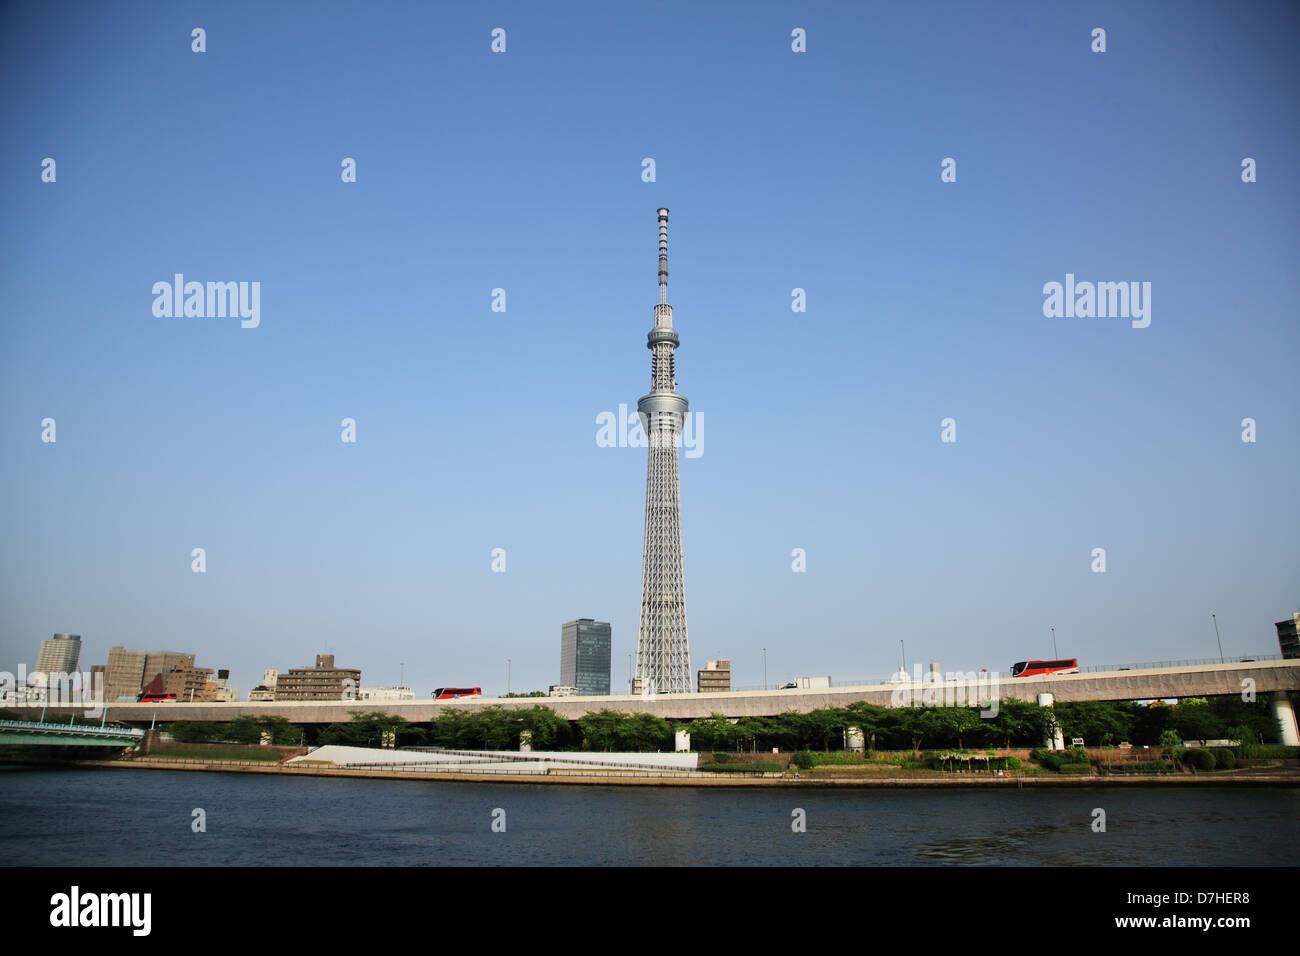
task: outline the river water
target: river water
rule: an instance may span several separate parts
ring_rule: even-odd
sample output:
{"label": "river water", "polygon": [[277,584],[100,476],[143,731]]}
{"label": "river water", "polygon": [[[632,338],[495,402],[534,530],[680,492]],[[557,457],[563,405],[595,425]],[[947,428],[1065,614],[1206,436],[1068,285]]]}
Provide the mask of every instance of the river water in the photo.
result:
{"label": "river water", "polygon": [[[113,866],[156,865],[785,865],[983,865],[1296,866],[1300,860],[1300,789],[1163,788],[927,791],[659,788],[367,780],[194,772],[5,768],[0,771],[0,857],[6,865]],[[1105,832],[1094,832],[1095,809],[1105,811]],[[194,832],[195,809],[201,809],[206,832]],[[801,809],[806,831],[793,830]]]}

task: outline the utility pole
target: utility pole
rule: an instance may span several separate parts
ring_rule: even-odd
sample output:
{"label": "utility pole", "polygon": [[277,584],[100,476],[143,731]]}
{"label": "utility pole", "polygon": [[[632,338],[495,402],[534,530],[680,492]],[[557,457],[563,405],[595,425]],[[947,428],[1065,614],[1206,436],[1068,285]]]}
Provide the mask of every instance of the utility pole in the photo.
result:
{"label": "utility pole", "polygon": [[1216,636],[1216,640],[1220,652],[1221,664],[1224,663],[1224,659],[1219,631],[1217,625],[1217,616],[1212,612],[1212,618],[1214,625]]}

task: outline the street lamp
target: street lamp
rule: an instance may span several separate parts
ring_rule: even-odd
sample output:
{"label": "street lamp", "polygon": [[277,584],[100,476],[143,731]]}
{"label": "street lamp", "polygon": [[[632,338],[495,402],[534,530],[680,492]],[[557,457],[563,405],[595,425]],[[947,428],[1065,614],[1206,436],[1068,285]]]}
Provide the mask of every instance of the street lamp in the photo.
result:
{"label": "street lamp", "polygon": [[1216,641],[1218,644],[1221,660],[1221,664],[1224,663],[1224,659],[1219,631],[1217,627],[1217,616],[1212,612],[1212,617],[1216,634]]}
{"label": "street lamp", "polygon": [[765,647],[763,648],[764,672],[764,687],[763,685],[764,692],[767,688],[767,652]]}
{"label": "street lamp", "polygon": [[1057,645],[1055,635],[1055,630],[1053,625],[1050,629],[1051,631],[1054,653],[1054,657],[1059,660],[1059,652],[1057,649]]}

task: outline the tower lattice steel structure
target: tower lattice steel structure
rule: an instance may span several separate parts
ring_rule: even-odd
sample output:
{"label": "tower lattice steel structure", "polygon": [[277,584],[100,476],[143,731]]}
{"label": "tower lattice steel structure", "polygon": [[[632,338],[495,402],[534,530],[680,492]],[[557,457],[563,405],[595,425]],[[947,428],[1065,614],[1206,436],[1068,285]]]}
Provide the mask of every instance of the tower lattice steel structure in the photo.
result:
{"label": "tower lattice steel structure", "polygon": [[649,443],[646,494],[643,576],[636,663],[636,681],[642,692],[687,693],[691,691],[690,658],[685,601],[680,508],[678,446],[688,407],[687,399],[676,392],[674,353],[680,341],[672,323],[672,308],[667,302],[667,209],[658,209],[659,249],[659,302],[654,309],[654,325],[647,337],[647,346],[652,353],[652,389],[638,401],[638,413]]}

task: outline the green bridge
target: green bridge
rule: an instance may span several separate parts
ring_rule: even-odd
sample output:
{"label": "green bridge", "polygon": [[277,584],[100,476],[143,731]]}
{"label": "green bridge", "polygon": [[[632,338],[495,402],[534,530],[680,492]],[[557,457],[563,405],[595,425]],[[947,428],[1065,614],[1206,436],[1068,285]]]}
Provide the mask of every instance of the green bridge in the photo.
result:
{"label": "green bridge", "polygon": [[0,720],[0,745],[70,746],[83,747],[88,746],[136,749],[145,738],[145,730],[117,727],[93,726],[35,721]]}

